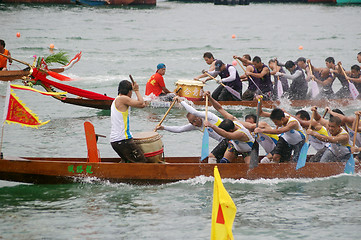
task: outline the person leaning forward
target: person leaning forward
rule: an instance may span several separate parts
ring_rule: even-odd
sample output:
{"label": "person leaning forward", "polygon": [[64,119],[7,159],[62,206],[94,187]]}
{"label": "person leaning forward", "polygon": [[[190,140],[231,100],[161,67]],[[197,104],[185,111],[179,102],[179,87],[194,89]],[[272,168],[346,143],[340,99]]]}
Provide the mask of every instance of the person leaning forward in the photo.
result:
{"label": "person leaning forward", "polygon": [[212,71],[208,72],[210,75],[215,76],[219,75],[222,79],[218,83],[223,83],[220,85],[213,91],[212,96],[216,101],[235,101],[240,100],[231,93],[222,85],[223,84],[232,88],[233,89],[241,94],[242,94],[242,83],[240,79],[239,75],[236,69],[233,65],[229,64],[224,64],[221,60],[217,60],[215,63],[215,71]]}
{"label": "person leaning forward", "polygon": [[[112,147],[117,153],[121,158],[121,162],[132,162],[130,163],[139,162],[147,162],[143,152],[137,144],[134,141],[131,133],[129,124],[130,122],[129,115],[130,117],[130,107],[143,108],[145,107],[145,103],[139,91],[139,86],[135,81],[133,85],[128,81],[124,80],[119,83],[118,90],[118,95],[113,102],[111,106],[111,129],[110,138]],[[138,98],[133,100],[132,96],[133,90]]]}

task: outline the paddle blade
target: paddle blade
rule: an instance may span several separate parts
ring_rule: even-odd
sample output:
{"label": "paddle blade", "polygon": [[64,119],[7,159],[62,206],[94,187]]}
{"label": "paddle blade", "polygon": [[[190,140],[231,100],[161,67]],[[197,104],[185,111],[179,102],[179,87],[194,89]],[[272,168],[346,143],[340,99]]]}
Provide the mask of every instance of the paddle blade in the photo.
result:
{"label": "paddle blade", "polygon": [[319,88],[317,83],[315,83],[317,82],[313,80],[312,79],[311,84],[312,98],[315,98],[319,93]]}
{"label": "paddle blade", "polygon": [[236,98],[241,99],[241,97],[240,93],[230,87],[226,85],[223,86],[230,92],[230,93],[236,97]]}
{"label": "paddle blade", "polygon": [[201,159],[202,162],[205,158],[207,158],[209,154],[209,134],[207,128],[205,128],[204,131],[202,142]]}
{"label": "paddle blade", "polygon": [[352,82],[349,81],[349,88],[352,98],[355,99],[358,97],[359,93],[355,86]]}
{"label": "paddle blade", "polygon": [[252,149],[250,155],[250,164],[249,168],[252,169],[258,166],[259,152],[259,145],[257,141],[256,140],[253,144]]}
{"label": "paddle blade", "polygon": [[54,78],[55,78],[61,81],[71,81],[74,80],[68,77],[52,71],[48,71],[47,73]]}
{"label": "paddle blade", "polygon": [[307,157],[307,155],[309,147],[309,143],[304,143],[304,144],[300,152],[299,158],[297,162],[296,169],[297,170],[305,166],[306,161]]}
{"label": "paddle blade", "polygon": [[344,173],[350,174],[354,174],[355,170],[355,163],[353,155],[351,153],[351,155],[346,164],[344,169]]}
{"label": "paddle blade", "polygon": [[280,99],[283,94],[284,90],[283,92],[283,87],[281,82],[282,81],[278,80],[277,87],[277,91],[278,99]]}

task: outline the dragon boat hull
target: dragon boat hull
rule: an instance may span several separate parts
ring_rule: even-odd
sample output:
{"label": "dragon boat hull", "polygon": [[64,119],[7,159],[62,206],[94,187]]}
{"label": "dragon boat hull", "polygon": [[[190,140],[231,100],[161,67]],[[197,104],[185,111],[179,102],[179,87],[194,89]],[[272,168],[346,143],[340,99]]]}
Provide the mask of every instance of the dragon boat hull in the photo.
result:
{"label": "dragon boat hull", "polygon": [[[22,77],[25,77],[30,75],[31,73],[31,71],[27,70],[11,70],[7,71],[0,71],[0,81],[11,81],[19,79],[22,79]],[[55,68],[53,69],[49,69],[52,71],[58,73],[64,72],[64,68]]]}
{"label": "dragon boat hull", "polygon": [[[340,107],[349,105],[355,103],[355,100],[349,99],[334,99],[329,101],[321,100],[290,100],[289,104],[293,107],[317,106],[322,108],[329,106],[335,106]],[[104,109],[109,110],[112,102],[112,100],[95,100],[83,98],[65,98],[61,99],[58,99],[65,103],[82,106],[94,108],[99,109]],[[219,104],[226,106],[238,106],[253,107],[257,107],[257,101],[220,101]],[[262,107],[273,109],[282,103],[278,101],[263,101]],[[201,106],[205,106],[205,101],[193,101],[194,105]],[[147,106],[152,106],[151,102],[147,102]],[[164,105],[164,107],[169,107],[169,105]]]}
{"label": "dragon boat hull", "polygon": [[[199,163],[199,157],[171,157],[165,158],[166,164],[154,163],[118,163],[119,158],[104,158],[99,162],[88,162],[86,158],[60,158],[12,157],[4,157],[0,162],[0,180],[39,184],[49,184],[72,183],[88,178],[113,182],[119,182],[135,184],[160,184],[190,179],[200,176],[213,176],[213,168],[217,165],[223,178],[240,179],[258,179],[262,178],[266,179],[281,178],[319,178],[332,176],[340,174],[344,172],[345,163],[306,163],[306,166],[298,170],[295,169],[297,163],[282,163],[260,164],[255,168],[250,170],[248,165],[244,163],[216,164]],[[355,173],[361,173],[361,165],[357,162],[355,168]]]}

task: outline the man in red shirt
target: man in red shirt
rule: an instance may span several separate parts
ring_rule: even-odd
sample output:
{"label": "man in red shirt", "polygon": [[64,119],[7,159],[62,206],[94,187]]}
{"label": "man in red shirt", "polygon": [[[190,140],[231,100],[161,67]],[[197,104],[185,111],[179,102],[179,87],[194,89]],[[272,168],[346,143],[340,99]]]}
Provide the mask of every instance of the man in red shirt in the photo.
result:
{"label": "man in red shirt", "polygon": [[164,75],[166,71],[166,67],[165,64],[161,63],[157,65],[157,70],[155,74],[151,76],[146,85],[146,89],[145,94],[147,96],[153,94],[158,97],[159,96],[165,96],[171,93],[165,86],[163,75]]}

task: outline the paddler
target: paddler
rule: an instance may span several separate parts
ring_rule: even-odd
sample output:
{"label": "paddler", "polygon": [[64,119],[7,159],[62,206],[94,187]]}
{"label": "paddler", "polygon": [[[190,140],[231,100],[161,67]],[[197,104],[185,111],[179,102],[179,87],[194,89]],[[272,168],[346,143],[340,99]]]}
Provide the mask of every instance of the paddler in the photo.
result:
{"label": "paddler", "polygon": [[290,60],[285,63],[285,67],[290,73],[291,74],[287,74],[281,73],[279,72],[274,75],[277,76],[283,76],[292,81],[289,92],[289,99],[294,100],[301,100],[306,99],[307,92],[308,88],[308,84],[305,78],[305,76],[303,70],[292,61]]}
{"label": "paddler", "polygon": [[[245,120],[243,121],[240,120],[228,112],[215,100],[211,97],[209,91],[206,91],[204,95],[208,95],[209,97],[210,102],[215,109],[225,118],[223,119],[228,119],[234,122],[234,124],[241,127],[245,127],[252,135],[253,138],[255,136],[251,133],[253,133],[256,126],[257,116],[253,114],[249,114],[245,116]],[[257,141],[264,149],[268,158],[266,159],[270,160],[272,157],[271,153],[276,145],[276,144],[278,140],[278,136],[274,134],[265,134],[261,133],[259,137],[258,136]],[[262,128],[272,128],[265,122],[259,122],[259,127]],[[247,157],[247,156],[245,153],[241,154],[245,157]],[[245,159],[248,161],[248,158]]]}
{"label": "paddler", "polygon": [[[235,67],[231,64],[225,64],[220,60],[216,60],[215,65],[215,70],[207,73],[215,77],[218,75],[222,78],[221,79],[216,81],[221,84],[213,91],[212,96],[212,97],[218,101],[237,101],[241,100],[227,90],[228,89],[222,85],[224,85],[228,86],[233,89],[241,95],[242,95],[242,83],[239,76],[238,72]],[[204,82],[208,80],[210,79],[206,79]]]}
{"label": "paddler", "polygon": [[[208,72],[209,70],[210,72],[215,70],[215,64],[216,60],[211,52],[206,52],[203,54],[203,58],[205,62],[209,65],[210,65]],[[208,77],[208,75],[204,73],[194,78],[194,80],[195,80],[199,81],[201,78]]]}
{"label": "paddler", "polygon": [[[309,128],[309,127],[311,123],[311,129],[321,135],[328,136],[328,132],[326,128],[327,127],[322,126],[319,122],[314,119],[311,122],[310,116],[308,112],[304,110],[299,110],[301,111],[296,112],[295,116],[297,120],[298,120],[305,131]],[[309,136],[309,142],[312,147],[316,150],[316,154],[315,154],[310,158],[309,162],[319,162],[321,158],[321,157],[326,150],[327,148],[327,143],[320,140],[313,136]],[[311,108],[311,111],[313,111],[317,112],[317,106],[316,108],[315,106]]]}
{"label": "paddler", "polygon": [[346,130],[341,127],[341,119],[336,116],[331,115],[330,119],[328,123],[328,128],[329,136],[322,135],[311,129],[307,129],[307,134],[311,135],[324,142],[329,143],[327,150],[325,151],[320,160],[320,162],[346,162],[350,158],[351,154],[351,149],[349,135]]}
{"label": "paddler", "polygon": [[332,86],[334,79],[331,73],[330,72],[329,68],[317,68],[312,65],[310,60],[308,58],[307,62],[311,67],[313,75],[310,76],[316,81],[316,82],[320,88],[319,91],[320,91],[318,95],[314,97],[316,98],[314,99],[333,99],[334,97],[334,93],[332,87]]}
{"label": "paddler", "polygon": [[[196,130],[203,131],[205,130],[204,126],[205,116],[205,111],[198,111],[184,101],[183,102],[183,98],[176,96],[175,98],[188,112],[186,116],[189,123],[185,125],[181,126],[168,126],[162,125],[156,127],[156,130],[164,130],[175,133],[179,133]],[[227,147],[227,141],[225,139],[210,128],[206,128],[209,133],[209,136],[219,142],[217,146],[211,152],[208,157],[208,163],[215,163],[222,158]],[[222,122],[222,119],[217,116],[212,112],[208,111],[208,121],[213,124],[217,126]]]}
{"label": "paddler", "polygon": [[[361,70],[360,66],[356,65],[351,66],[351,69],[350,76],[347,77],[347,81],[348,80],[354,83],[355,86],[359,93],[361,92]],[[361,94],[357,97],[360,98],[361,98]]]}
{"label": "paddler", "polygon": [[343,73],[341,66],[338,63],[336,66],[335,61],[336,60],[332,57],[329,57],[325,59],[325,61],[326,67],[330,69],[330,71],[334,80],[337,78],[340,82],[341,83],[341,87],[335,94],[335,98],[339,99],[342,98],[348,98],[350,97],[350,93],[348,81]]}
{"label": "paddler", "polygon": [[272,97],[272,93],[273,85],[271,79],[270,71],[267,65],[264,64],[259,56],[255,56],[252,61],[248,60],[244,57],[240,58],[234,55],[233,58],[238,59],[247,64],[248,64],[247,68],[245,73],[248,79],[249,85],[247,91],[244,92],[242,96],[242,100],[246,100],[250,101],[254,100],[256,95],[263,95],[264,100],[270,100]]}
{"label": "paddler", "polygon": [[[281,77],[274,76],[277,72],[286,73],[282,66],[279,66],[278,63],[277,59],[270,59],[268,63],[269,68],[272,70],[270,73],[274,78],[273,97],[274,100],[276,100],[282,97],[283,96],[288,96],[289,86],[287,78],[283,77],[285,76],[279,76]],[[278,92],[277,90],[278,84],[282,84],[282,88],[283,92],[282,96],[278,96]]]}
{"label": "paddler", "polygon": [[157,65],[157,69],[155,74],[153,74],[147,82],[146,87],[145,95],[151,97],[149,98],[159,97],[161,100],[166,101],[171,101],[175,94],[170,91],[166,88],[163,76],[164,76],[166,71],[166,67],[164,63],[160,63]]}
{"label": "paddler", "polygon": [[[0,55],[0,71],[4,71],[8,70],[7,66],[7,62],[8,60],[10,65],[12,63],[12,59],[9,59],[5,57]],[[9,50],[5,49],[5,45],[6,45],[4,40],[0,39],[0,53],[5,55],[11,57],[10,51]]]}
{"label": "paddler", "polygon": [[[139,86],[135,81],[132,85],[128,80],[124,80],[119,83],[118,90],[118,95],[113,102],[111,106],[111,128],[110,139],[112,148],[114,149],[121,158],[121,162],[133,163],[138,162],[147,162],[143,152],[140,148],[134,141],[132,135],[130,131],[130,107],[143,108],[145,107],[145,103],[142,96],[139,91]],[[132,96],[133,91],[135,92],[137,99],[133,99]]]}
{"label": "paddler", "polygon": [[[279,139],[273,152],[273,162],[285,162],[292,161],[297,162],[300,154],[300,151],[305,141],[305,134],[302,127],[297,119],[289,115],[284,113],[284,111],[278,108],[274,108],[271,113],[268,113],[261,111],[261,116],[269,116],[272,121],[276,125],[277,129],[269,128],[263,128],[259,127],[255,129],[255,133],[259,133],[274,134],[279,135]],[[292,150],[293,152],[293,156],[291,161]]]}

